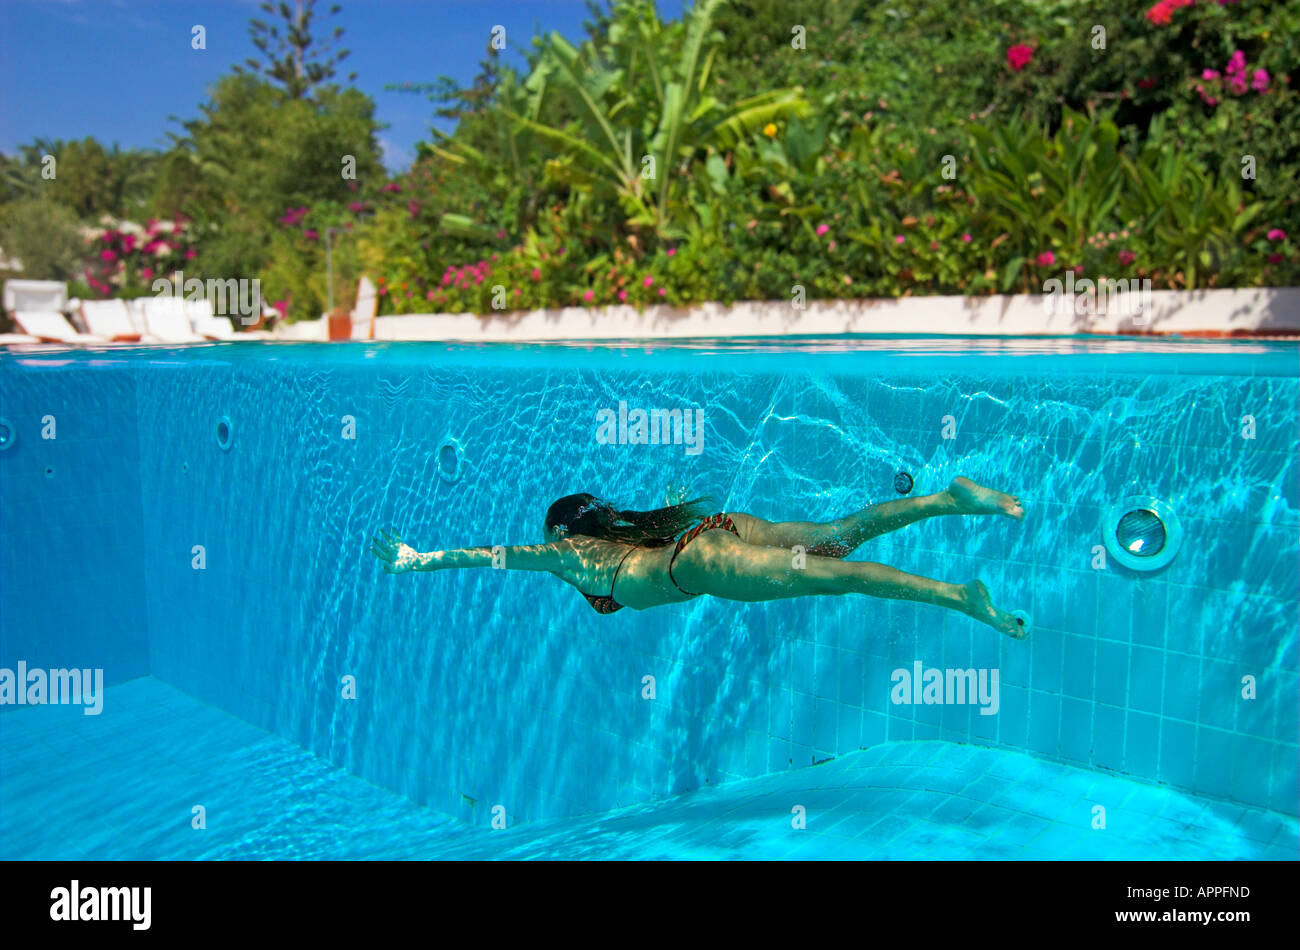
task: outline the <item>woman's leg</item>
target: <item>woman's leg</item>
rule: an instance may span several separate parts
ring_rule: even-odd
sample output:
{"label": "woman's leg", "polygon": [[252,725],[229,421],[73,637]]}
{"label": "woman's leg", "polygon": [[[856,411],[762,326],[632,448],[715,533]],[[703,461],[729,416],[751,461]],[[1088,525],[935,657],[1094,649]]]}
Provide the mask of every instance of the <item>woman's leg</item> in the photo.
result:
{"label": "woman's leg", "polygon": [[762,547],[747,543],[725,531],[715,530],[703,533],[682,550],[673,564],[673,575],[684,590],[737,601],[754,602],[804,596],[858,594],[930,604],[958,611],[1019,640],[1027,635],[1020,620],[994,606],[986,588],[979,580],[959,585],[907,573],[885,565],[868,562],[852,562],[812,555],[803,556],[801,568],[791,553],[776,547]]}
{"label": "woman's leg", "polygon": [[1023,519],[1023,511],[1017,497],[980,486],[963,477],[956,477],[945,492],[911,498],[902,498],[870,506],[858,512],[830,522],[772,522],[743,513],[730,514],[743,540],[751,544],[785,548],[802,545],[808,553],[826,557],[843,558],[869,539],[905,526],[921,519],[943,515],[978,514],[994,514]]}

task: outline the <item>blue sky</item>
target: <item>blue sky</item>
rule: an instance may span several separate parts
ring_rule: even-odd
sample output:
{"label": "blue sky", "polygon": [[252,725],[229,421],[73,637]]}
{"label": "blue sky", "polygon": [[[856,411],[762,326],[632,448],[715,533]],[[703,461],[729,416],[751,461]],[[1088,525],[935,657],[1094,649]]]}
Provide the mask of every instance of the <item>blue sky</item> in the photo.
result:
{"label": "blue sky", "polygon": [[[194,118],[210,84],[255,52],[246,29],[250,17],[260,14],[256,0],[0,0],[0,150],[7,153],[36,138],[77,139],[89,136],[125,147],[166,147],[166,131],[180,128],[170,117]],[[571,38],[579,37],[588,12],[582,0],[337,0],[343,12],[322,22],[345,27],[342,45],[352,51],[342,70],[357,72],[356,85],[375,101],[379,120],[390,126],[379,134],[390,169],[406,166],[416,142],[427,138],[434,107],[423,95],[383,91],[386,84],[431,82],[446,74],[467,85],[473,78],[494,24],[507,30],[507,62],[522,64],[517,48],[526,48],[535,32],[558,31]],[[665,19],[680,17],[684,0],[659,0],[658,9]],[[191,28],[198,23],[205,27],[207,49],[191,49]],[[317,11],[327,10],[332,0],[319,0]]]}

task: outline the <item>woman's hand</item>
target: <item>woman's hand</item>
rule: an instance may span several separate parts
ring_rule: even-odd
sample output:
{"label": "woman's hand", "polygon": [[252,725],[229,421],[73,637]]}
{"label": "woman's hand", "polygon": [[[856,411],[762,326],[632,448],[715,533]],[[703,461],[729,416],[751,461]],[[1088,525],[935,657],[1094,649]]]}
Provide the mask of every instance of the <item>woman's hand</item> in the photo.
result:
{"label": "woman's hand", "polygon": [[396,534],[379,530],[372,540],[370,550],[383,564],[384,571],[391,574],[399,574],[419,570],[424,560],[421,554],[408,545]]}

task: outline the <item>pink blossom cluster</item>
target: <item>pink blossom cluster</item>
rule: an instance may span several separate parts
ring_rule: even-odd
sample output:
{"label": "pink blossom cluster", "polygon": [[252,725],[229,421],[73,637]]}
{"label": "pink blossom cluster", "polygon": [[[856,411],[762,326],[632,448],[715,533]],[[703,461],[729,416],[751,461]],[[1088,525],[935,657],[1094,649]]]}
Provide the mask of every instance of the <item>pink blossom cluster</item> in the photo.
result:
{"label": "pink blossom cluster", "polygon": [[306,216],[309,210],[305,207],[287,208],[285,212],[277,221],[283,225],[289,227],[297,226]]}
{"label": "pink blossom cluster", "polygon": [[440,283],[441,287],[453,286],[458,289],[462,289],[475,285],[481,284],[492,271],[486,260],[479,260],[476,264],[458,267],[450,265],[446,268]]}
{"label": "pink blossom cluster", "polygon": [[[1226,88],[1232,94],[1238,96],[1244,95],[1248,88],[1260,93],[1265,92],[1269,87],[1271,78],[1267,70],[1261,68],[1249,73],[1244,52],[1239,49],[1233,53],[1225,67],[1223,76],[1218,70],[1207,68],[1202,71],[1201,82],[1196,85],[1196,91],[1208,105],[1215,106],[1221,100],[1210,93],[1222,89],[1226,81]],[[1204,83],[1216,83],[1208,92]]]}

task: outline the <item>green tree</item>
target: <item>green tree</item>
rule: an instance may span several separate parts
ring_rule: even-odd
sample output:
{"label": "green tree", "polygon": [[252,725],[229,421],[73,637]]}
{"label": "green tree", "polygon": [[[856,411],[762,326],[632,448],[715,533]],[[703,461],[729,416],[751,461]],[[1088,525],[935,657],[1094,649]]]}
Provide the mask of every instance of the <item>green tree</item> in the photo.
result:
{"label": "green tree", "polygon": [[[350,54],[346,48],[333,52],[333,46],[343,35],[344,29],[337,25],[323,44],[313,37],[311,27],[315,12],[316,0],[295,0],[293,9],[285,2],[272,3],[268,1],[260,4],[260,8],[266,15],[279,17],[279,23],[271,23],[255,18],[250,21],[249,31],[253,44],[263,58],[247,58],[246,66],[280,84],[290,99],[310,98],[317,89],[336,75],[336,67]],[[342,9],[335,3],[328,9],[328,15],[337,15]],[[349,83],[355,81],[356,73],[349,73],[347,79]]]}

